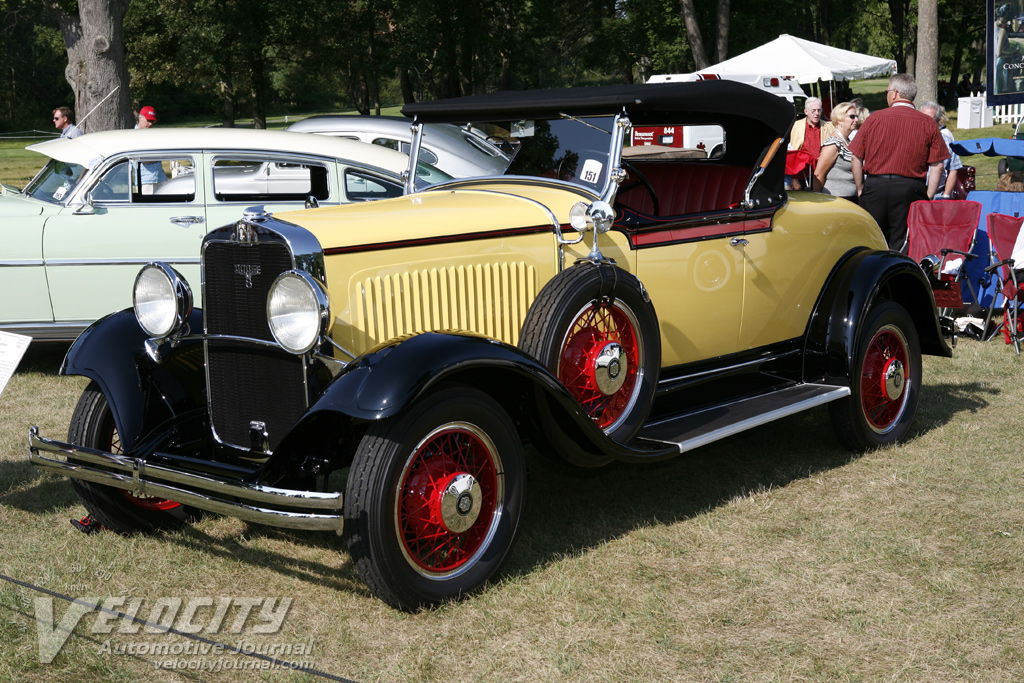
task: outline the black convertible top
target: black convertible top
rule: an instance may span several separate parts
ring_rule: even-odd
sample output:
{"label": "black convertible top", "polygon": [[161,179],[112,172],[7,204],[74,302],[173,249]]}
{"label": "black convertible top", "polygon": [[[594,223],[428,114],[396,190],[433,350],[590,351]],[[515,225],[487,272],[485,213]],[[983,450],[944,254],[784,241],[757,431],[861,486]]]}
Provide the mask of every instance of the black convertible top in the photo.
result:
{"label": "black convertible top", "polygon": [[745,125],[767,128],[776,137],[785,137],[796,116],[793,104],[780,97],[738,82],[717,80],[677,83],[606,86],[518,91],[503,91],[486,94],[408,104],[401,110],[405,115],[417,117],[422,122],[508,121],[518,119],[532,119],[555,118],[562,114],[577,116],[612,115],[625,108],[634,124],[679,123],[720,123],[727,129]]}

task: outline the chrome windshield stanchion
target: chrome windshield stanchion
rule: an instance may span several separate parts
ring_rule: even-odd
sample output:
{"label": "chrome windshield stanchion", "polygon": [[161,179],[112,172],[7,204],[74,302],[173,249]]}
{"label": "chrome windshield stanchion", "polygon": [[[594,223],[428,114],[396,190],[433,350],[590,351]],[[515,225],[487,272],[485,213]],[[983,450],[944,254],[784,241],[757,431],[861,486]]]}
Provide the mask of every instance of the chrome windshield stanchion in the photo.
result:
{"label": "chrome windshield stanchion", "polygon": [[413,194],[416,190],[416,183],[419,154],[423,133],[423,124],[414,119],[412,126],[411,125],[412,138],[409,156],[409,166],[403,175],[404,187],[404,195]]}
{"label": "chrome windshield stanchion", "polygon": [[600,199],[610,205],[613,204],[619,185],[626,179],[626,174],[622,166],[622,148],[626,131],[632,128],[631,122],[624,110],[615,116],[610,145],[608,161],[610,167],[608,175],[600,192]]}

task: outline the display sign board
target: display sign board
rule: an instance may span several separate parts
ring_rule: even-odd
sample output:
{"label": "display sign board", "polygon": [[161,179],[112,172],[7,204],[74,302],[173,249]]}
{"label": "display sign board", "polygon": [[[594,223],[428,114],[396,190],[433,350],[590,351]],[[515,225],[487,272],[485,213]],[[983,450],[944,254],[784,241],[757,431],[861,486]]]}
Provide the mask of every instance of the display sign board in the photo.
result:
{"label": "display sign board", "polygon": [[1004,2],[999,0],[987,0],[987,16],[988,20],[987,41],[987,105],[994,106],[1024,103],[1024,0],[1012,0]]}
{"label": "display sign board", "polygon": [[15,371],[32,338],[27,336],[0,331],[0,395]]}

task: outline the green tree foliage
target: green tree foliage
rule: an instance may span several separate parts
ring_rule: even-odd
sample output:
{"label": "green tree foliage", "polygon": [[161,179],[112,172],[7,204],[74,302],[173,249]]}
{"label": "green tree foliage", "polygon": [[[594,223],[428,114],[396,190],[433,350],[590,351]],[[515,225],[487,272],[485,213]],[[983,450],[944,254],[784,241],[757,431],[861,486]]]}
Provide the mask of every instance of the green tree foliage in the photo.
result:
{"label": "green tree foliage", "polygon": [[53,130],[50,113],[58,106],[74,106],[74,93],[64,77],[67,59],[62,38],[56,24],[51,22],[41,3],[30,0],[0,0],[0,130]]}
{"label": "green tree foliage", "polygon": [[[158,3],[132,2],[125,18],[124,31],[133,106],[154,105],[164,122],[216,117],[231,126],[236,118],[254,118],[259,126],[268,111],[357,109],[368,114],[404,102],[499,90],[642,81],[652,74],[695,70],[679,0],[529,0],[519,3],[499,3],[492,0],[244,0],[162,0]],[[896,58],[902,69],[915,54],[917,3],[910,0],[868,0],[855,4],[829,0],[730,0],[725,45],[715,45],[722,34],[718,0],[694,0],[694,15],[711,62],[720,49],[731,57],[786,33],[865,53]],[[62,75],[67,59],[60,36],[45,9],[46,0],[0,0],[2,53],[0,125],[4,128],[44,126],[53,107],[70,102],[72,94]],[[939,78],[979,73],[984,61],[984,0],[939,0]]]}

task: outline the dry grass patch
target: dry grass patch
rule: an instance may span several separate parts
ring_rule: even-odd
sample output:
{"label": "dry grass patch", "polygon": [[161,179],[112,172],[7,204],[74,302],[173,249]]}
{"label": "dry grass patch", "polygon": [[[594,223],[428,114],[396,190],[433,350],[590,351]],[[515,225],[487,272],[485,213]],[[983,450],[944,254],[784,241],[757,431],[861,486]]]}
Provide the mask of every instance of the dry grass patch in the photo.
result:
{"label": "dry grass patch", "polygon": [[[923,401],[911,443],[853,458],[835,444],[823,409],[760,428],[667,463],[571,473],[531,453],[528,503],[518,543],[504,577],[465,601],[411,615],[395,612],[368,595],[337,538],[325,534],[285,532],[209,515],[183,531],[153,536],[81,535],[66,520],[82,514],[67,480],[38,474],[25,464],[25,429],[39,423],[44,434],[63,435],[83,381],[54,375],[62,352],[35,348],[0,400],[0,519],[8,533],[0,538],[3,573],[77,596],[286,596],[294,601],[280,634],[243,636],[256,644],[313,642],[312,661],[320,669],[361,681],[446,681],[454,672],[485,681],[762,680],[1016,681],[1024,677],[1020,574],[1024,465],[1016,451],[1024,432],[1022,361],[1002,344],[962,342],[953,361],[926,358]],[[31,592],[0,583],[0,680],[316,680],[286,671],[184,674],[153,670],[154,657],[102,654],[103,637],[91,634],[87,615],[52,665],[39,665]],[[180,637],[112,635],[112,644],[139,641],[184,642]]]}

